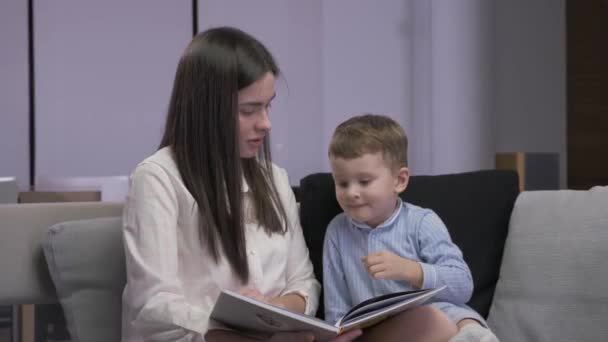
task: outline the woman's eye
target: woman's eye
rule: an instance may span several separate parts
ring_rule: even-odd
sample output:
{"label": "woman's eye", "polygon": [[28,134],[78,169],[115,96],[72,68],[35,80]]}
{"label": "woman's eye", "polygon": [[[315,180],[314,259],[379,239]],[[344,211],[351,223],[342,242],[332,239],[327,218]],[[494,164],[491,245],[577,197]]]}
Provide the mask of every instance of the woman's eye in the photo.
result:
{"label": "woman's eye", "polygon": [[368,185],[370,182],[370,180],[361,180],[359,183],[364,186]]}
{"label": "woman's eye", "polygon": [[255,110],[253,109],[247,108],[243,108],[239,110],[240,113],[244,115],[250,115],[255,113]]}

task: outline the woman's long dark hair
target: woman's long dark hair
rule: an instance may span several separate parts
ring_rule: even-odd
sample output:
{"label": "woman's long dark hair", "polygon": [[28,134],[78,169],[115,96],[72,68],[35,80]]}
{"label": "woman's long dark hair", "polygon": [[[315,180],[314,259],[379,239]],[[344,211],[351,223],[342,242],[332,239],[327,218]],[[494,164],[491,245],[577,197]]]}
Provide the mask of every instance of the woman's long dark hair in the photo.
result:
{"label": "woman's long dark hair", "polygon": [[196,201],[200,215],[200,234],[203,242],[216,263],[222,253],[243,283],[247,283],[249,276],[246,249],[242,184],[244,178],[249,186],[255,219],[269,234],[286,232],[288,223],[287,217],[274,183],[269,144],[266,136],[260,158],[241,159],[239,148],[239,130],[238,91],[252,84],[269,72],[279,76],[279,70],[271,54],[259,41],[242,31],[234,28],[221,27],[210,29],[195,36],[180,59],[177,69],[164,132],[160,147],[171,147],[184,184]]}

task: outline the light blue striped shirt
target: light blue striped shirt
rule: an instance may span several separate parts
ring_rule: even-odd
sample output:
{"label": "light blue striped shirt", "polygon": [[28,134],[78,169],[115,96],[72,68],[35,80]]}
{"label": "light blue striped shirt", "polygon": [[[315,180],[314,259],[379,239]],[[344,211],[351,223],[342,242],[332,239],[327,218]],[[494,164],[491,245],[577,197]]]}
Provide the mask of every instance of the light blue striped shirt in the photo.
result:
{"label": "light blue striped shirt", "polygon": [[472,276],[460,250],[452,241],[445,225],[433,211],[401,201],[390,218],[374,229],[350,218],[344,213],[339,214],[329,224],[325,238],[323,256],[325,319],[333,324],[339,319],[354,305],[373,297],[389,293],[415,289],[405,281],[373,279],[360,259],[364,256],[382,250],[387,250],[397,255],[420,263],[423,273],[423,288],[447,286],[435,299],[434,305],[446,313],[450,319],[456,322],[464,318],[472,318],[484,323],[483,318],[464,304],[470,299],[473,289]]}

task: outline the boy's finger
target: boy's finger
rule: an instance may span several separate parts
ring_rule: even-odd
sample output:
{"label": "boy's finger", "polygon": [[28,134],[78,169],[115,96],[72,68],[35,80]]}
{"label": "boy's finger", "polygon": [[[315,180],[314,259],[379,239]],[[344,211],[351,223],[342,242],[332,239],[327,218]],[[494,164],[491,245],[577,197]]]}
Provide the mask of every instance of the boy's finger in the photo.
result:
{"label": "boy's finger", "polygon": [[365,269],[371,276],[372,274],[372,273],[370,269],[370,266],[366,265],[365,263],[364,265]]}
{"label": "boy's finger", "polygon": [[387,274],[383,269],[382,271],[375,272],[371,275],[375,278],[378,279],[384,279],[387,275]]}
{"label": "boy's finger", "polygon": [[369,266],[379,264],[383,262],[383,258],[381,256],[375,255],[371,255],[367,257],[367,263]]}
{"label": "boy's finger", "polygon": [[369,271],[373,274],[375,274],[382,271],[385,271],[386,267],[384,265],[378,264],[379,265],[374,265],[369,267]]}

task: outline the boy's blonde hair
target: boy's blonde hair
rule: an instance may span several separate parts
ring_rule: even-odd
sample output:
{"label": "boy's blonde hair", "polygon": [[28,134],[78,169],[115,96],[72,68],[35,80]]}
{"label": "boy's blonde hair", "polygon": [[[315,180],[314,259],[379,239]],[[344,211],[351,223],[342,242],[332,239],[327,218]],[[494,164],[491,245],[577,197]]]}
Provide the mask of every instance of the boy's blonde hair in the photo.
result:
{"label": "boy's blonde hair", "polygon": [[337,158],[352,159],[360,157],[364,154],[381,152],[385,160],[392,167],[397,169],[403,167],[407,167],[407,154],[408,140],[404,129],[394,120],[384,115],[368,114],[356,116],[349,119],[338,125],[334,132],[329,148],[329,157]]}

